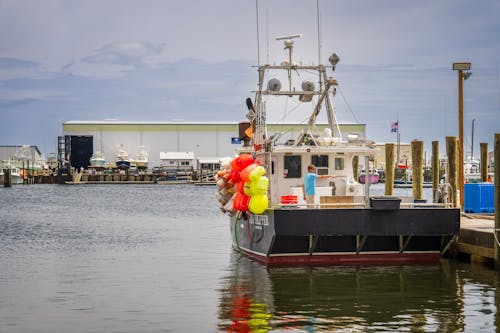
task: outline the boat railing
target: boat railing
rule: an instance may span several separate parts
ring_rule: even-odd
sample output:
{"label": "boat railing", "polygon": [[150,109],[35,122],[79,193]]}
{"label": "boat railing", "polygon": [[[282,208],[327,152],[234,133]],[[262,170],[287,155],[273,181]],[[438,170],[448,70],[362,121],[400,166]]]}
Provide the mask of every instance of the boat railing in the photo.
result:
{"label": "boat railing", "polygon": [[[291,208],[297,208],[301,209],[308,208],[326,208],[324,209],[333,208],[368,208],[370,204],[360,203],[330,203],[308,204],[304,203],[290,204],[286,204],[278,203],[276,204],[272,204],[271,207],[272,209]],[[453,208],[453,203],[403,203],[403,202],[400,204],[401,208]]]}
{"label": "boat railing", "polygon": [[452,208],[454,204],[450,203],[400,203],[401,207],[408,208],[440,208],[438,207],[445,208]]}
{"label": "boat railing", "polygon": [[331,203],[325,204],[327,203],[319,204],[308,204],[304,203],[290,204],[284,204],[280,203],[278,204],[274,204],[273,203],[272,208],[323,208],[356,208],[354,207],[362,208],[366,207],[366,203]]}

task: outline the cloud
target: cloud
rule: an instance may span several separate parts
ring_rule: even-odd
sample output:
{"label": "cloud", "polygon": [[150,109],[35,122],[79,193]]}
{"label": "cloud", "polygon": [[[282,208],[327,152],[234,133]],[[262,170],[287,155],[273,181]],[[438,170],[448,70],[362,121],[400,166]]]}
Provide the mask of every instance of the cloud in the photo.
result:
{"label": "cloud", "polygon": [[41,63],[22,59],[20,58],[4,57],[0,57],[0,84],[6,80],[26,78],[31,78],[33,79],[47,77],[54,74],[46,70]]}
{"label": "cloud", "polygon": [[165,43],[156,43],[140,41],[127,41],[107,44],[94,51],[93,53],[78,60],[71,60],[61,68],[66,73],[90,77],[106,79],[107,78],[116,78],[123,77],[126,73],[134,70],[161,67],[166,63]]}
{"label": "cloud", "polygon": [[133,42],[125,42],[108,44],[104,46],[91,55],[83,59],[83,62],[106,65],[112,64],[113,65],[126,65],[143,66],[151,64],[158,60],[158,56],[162,54],[165,48],[165,43],[155,44],[148,42],[141,42],[135,41]]}
{"label": "cloud", "polygon": [[[153,0],[140,5],[135,1],[74,1],[54,0],[42,6],[27,6],[25,1],[0,1],[0,112],[29,117],[30,113],[50,114],[44,124],[33,129],[0,126],[0,141],[26,131],[35,139],[35,132],[53,144],[60,130],[60,122],[77,118],[91,120],[109,117],[132,120],[167,120],[176,117],[192,120],[240,120],[246,114],[244,99],[252,96],[257,87],[256,69],[251,67],[257,63],[255,2],[222,0],[206,1],[167,1]],[[500,128],[498,115],[500,111],[498,70],[500,38],[500,1],[486,0],[477,3],[469,0],[408,2],[387,0],[329,1],[321,1],[322,61],[326,61],[332,50],[342,58],[334,73],[327,73],[337,78],[347,103],[338,93],[335,103],[340,121],[354,121],[351,110],[362,123],[366,123],[369,137],[375,140],[388,141],[394,139],[387,126],[399,116],[403,137],[406,141],[425,135],[427,140],[457,132],[456,119],[457,98],[456,73],[450,69],[453,61],[472,61],[473,76],[465,84],[466,125],[475,116],[477,129],[489,136]],[[295,0],[260,0],[260,62],[278,63],[288,57],[282,42],[273,41],[275,36],[298,33],[304,34],[295,44],[295,59],[305,64],[317,63],[316,2]],[[268,104],[268,120],[280,120],[287,112],[299,122],[309,117],[291,100],[286,109],[270,100]]]}
{"label": "cloud", "polygon": [[20,59],[4,57],[0,57],[0,70],[10,70],[19,69],[34,68],[39,66],[39,63]]}
{"label": "cloud", "polygon": [[0,90],[0,101],[4,102],[5,101],[21,101],[28,100],[51,101],[68,101],[68,95],[64,92],[56,90],[45,90],[41,89],[37,90],[31,89],[18,89],[14,90]]}

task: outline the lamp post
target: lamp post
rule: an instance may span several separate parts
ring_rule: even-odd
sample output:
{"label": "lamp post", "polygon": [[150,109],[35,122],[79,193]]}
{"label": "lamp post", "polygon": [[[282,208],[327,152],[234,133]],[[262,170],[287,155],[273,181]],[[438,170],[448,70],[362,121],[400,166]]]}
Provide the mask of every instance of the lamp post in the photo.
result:
{"label": "lamp post", "polygon": [[459,176],[458,178],[460,186],[460,207],[463,208],[464,200],[464,159],[463,152],[464,148],[463,129],[463,81],[469,78],[472,73],[469,71],[471,67],[471,62],[459,62],[457,63],[453,63],[453,70],[458,70],[458,112],[459,134]]}

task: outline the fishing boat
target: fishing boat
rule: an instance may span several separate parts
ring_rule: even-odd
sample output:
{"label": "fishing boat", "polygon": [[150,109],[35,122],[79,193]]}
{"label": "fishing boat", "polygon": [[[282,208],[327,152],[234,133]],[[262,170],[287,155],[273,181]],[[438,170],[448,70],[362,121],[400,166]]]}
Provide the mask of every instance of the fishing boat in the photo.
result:
{"label": "fishing boat", "polygon": [[[266,265],[317,265],[373,263],[391,264],[396,263],[436,262],[441,259],[459,232],[460,210],[445,205],[408,202],[398,197],[371,197],[368,183],[360,184],[354,176],[353,163],[354,158],[363,159],[368,166],[377,150],[375,143],[365,138],[340,131],[332,99],[338,82],[331,77],[340,58],[334,53],[329,58],[330,65],[304,65],[293,60],[294,41],[302,35],[290,35],[276,38],[283,41],[289,58],[278,65],[265,64],[258,66],[258,89],[255,93],[255,98],[246,100],[249,122],[236,157],[227,164],[217,174],[218,199],[222,211],[227,214],[234,249]],[[283,108],[278,108],[278,99],[283,101],[282,105],[301,103],[310,110],[309,119],[295,139],[281,142],[278,135],[268,133],[266,118],[274,112],[280,115],[284,114]],[[309,164],[315,164],[318,174],[335,175],[335,178],[318,179],[314,204],[307,204],[301,187]],[[323,109],[328,120],[328,129],[318,130],[316,119]],[[319,88],[305,78],[312,73],[313,80],[319,81]],[[281,89],[280,74],[287,81],[286,88]],[[271,78],[266,86],[263,80]],[[268,105],[277,106],[268,109]]]}
{"label": "fishing boat", "polygon": [[122,169],[126,169],[130,168],[130,161],[129,156],[123,145],[118,148],[116,155],[116,159],[115,163],[117,168]]}
{"label": "fishing boat", "polygon": [[0,165],[0,184],[4,185],[4,179],[5,175],[4,173],[4,169],[9,170],[10,170],[11,182],[10,182],[12,185],[17,184],[23,184],[23,177],[20,169],[16,166],[9,162],[5,162],[1,164]]}
{"label": "fishing boat", "polygon": [[145,147],[143,146],[139,146],[135,161],[136,167],[141,170],[147,169],[149,161],[148,153]]}
{"label": "fishing boat", "polygon": [[[464,161],[464,182],[467,183],[481,183],[480,161],[477,160],[473,158],[471,158]],[[487,172],[486,179],[487,182],[494,182],[494,172]]]}
{"label": "fishing boat", "polygon": [[96,151],[91,157],[89,161],[90,162],[90,166],[94,168],[104,168],[105,166],[105,158],[103,153],[99,151]]}

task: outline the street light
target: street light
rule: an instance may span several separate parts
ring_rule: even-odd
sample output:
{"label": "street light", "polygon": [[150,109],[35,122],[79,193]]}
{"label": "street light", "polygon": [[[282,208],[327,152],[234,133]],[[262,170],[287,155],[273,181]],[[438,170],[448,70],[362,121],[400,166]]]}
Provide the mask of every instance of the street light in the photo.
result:
{"label": "street light", "polygon": [[469,71],[471,67],[471,62],[458,62],[453,64],[453,70],[458,70],[458,109],[459,131],[459,172],[460,196],[460,204],[462,209],[464,202],[464,162],[463,151],[464,147],[463,130],[463,81],[469,78],[472,73]]}

